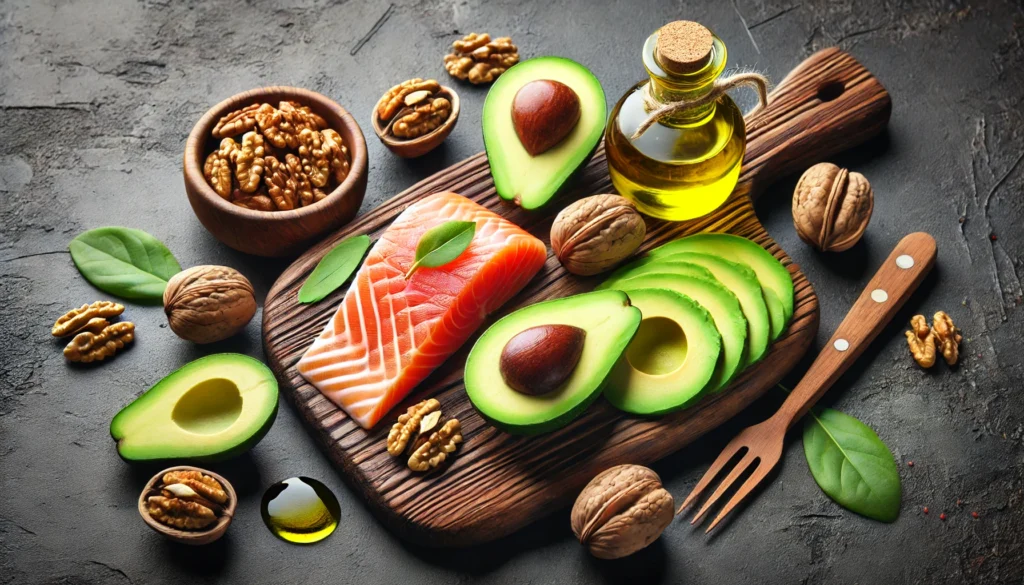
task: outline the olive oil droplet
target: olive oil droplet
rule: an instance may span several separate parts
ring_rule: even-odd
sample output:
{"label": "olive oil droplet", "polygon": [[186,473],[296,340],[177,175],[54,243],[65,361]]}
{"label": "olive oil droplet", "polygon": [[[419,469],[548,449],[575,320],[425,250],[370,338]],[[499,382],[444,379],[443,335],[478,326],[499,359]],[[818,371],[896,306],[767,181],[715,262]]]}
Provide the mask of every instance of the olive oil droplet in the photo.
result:
{"label": "olive oil droplet", "polygon": [[293,477],[277,483],[267,489],[262,499],[261,510],[262,517],[269,530],[277,537],[290,543],[307,544],[317,542],[329,536],[337,527],[340,515],[340,506],[336,497],[327,486],[316,480],[306,477]]}

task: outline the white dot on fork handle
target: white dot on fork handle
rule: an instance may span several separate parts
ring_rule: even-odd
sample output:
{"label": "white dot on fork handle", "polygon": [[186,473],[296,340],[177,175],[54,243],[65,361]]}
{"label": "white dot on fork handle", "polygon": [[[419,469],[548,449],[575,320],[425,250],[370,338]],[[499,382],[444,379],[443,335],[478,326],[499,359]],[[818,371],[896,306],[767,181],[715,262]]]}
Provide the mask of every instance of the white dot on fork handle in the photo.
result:
{"label": "white dot on fork handle", "polygon": [[897,257],[896,262],[897,266],[902,269],[908,269],[914,267],[915,262],[912,256],[904,254]]}
{"label": "white dot on fork handle", "polygon": [[882,303],[888,300],[888,295],[886,291],[882,289],[876,289],[871,292],[871,297],[875,302]]}
{"label": "white dot on fork handle", "polygon": [[849,342],[845,339],[841,338],[836,340],[833,344],[835,349],[841,352],[843,352],[849,349]]}

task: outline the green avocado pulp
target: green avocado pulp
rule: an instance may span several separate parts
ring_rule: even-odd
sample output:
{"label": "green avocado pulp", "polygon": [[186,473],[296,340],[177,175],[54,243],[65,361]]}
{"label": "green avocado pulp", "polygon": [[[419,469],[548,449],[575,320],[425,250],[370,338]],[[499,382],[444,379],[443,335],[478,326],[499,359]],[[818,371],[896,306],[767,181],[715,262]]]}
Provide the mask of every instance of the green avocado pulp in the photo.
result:
{"label": "green avocado pulp", "polygon": [[240,454],[255,445],[268,431],[276,416],[278,404],[278,386],[272,372],[258,360],[239,354],[215,354],[194,361],[171,373],[119,412],[111,422],[110,430],[122,458],[129,461],[148,461],[173,459],[216,460]]}
{"label": "green avocado pulp", "polygon": [[661,316],[642,320],[637,333],[625,352],[626,359],[633,368],[643,373],[651,375],[661,375],[668,374],[678,369],[685,362],[687,351],[686,337],[682,329],[675,321]]}
{"label": "green avocado pulp", "polygon": [[[626,294],[616,290],[604,290],[547,301],[525,307],[502,318],[484,332],[471,350],[466,363],[464,379],[467,394],[474,406],[488,421],[507,432],[518,434],[536,434],[556,429],[568,423],[598,397],[610,371],[633,337],[641,321],[641,312],[632,306]],[[500,360],[503,349],[514,336],[532,327],[559,324],[570,325],[584,329],[586,334],[579,360],[568,379],[553,391],[540,395],[528,395],[517,391],[504,382],[500,368]]]}
{"label": "green avocado pulp", "polygon": [[[607,108],[603,89],[597,79],[588,69],[572,60],[560,57],[539,57],[521,62],[503,73],[488,91],[482,114],[482,124],[485,147],[496,190],[503,199],[510,200],[528,210],[539,208],[551,200],[577,169],[587,161],[602,137],[607,117]],[[568,135],[552,148],[536,156],[531,156],[522,144],[515,130],[512,118],[512,103],[518,91],[526,84],[538,80],[551,80],[560,82],[572,89],[578,95],[580,106],[580,118]]]}

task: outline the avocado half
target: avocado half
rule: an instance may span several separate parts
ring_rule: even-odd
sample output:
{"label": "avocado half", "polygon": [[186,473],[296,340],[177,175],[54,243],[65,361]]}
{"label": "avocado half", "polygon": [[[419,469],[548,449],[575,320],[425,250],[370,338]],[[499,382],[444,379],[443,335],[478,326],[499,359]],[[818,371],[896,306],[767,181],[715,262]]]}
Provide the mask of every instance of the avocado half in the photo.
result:
{"label": "avocado half", "polygon": [[[464,380],[467,393],[474,406],[488,421],[507,432],[517,434],[535,434],[551,431],[567,424],[597,398],[612,368],[633,337],[641,321],[641,311],[632,306],[626,294],[615,289],[581,294],[534,304],[507,315],[493,325],[479,338],[467,358]],[[500,370],[500,357],[505,346],[511,338],[531,327],[562,324],[578,327],[586,332],[582,353],[570,377],[554,391],[540,395],[529,395],[518,392],[505,383]]]}
{"label": "avocado half", "polygon": [[278,384],[271,370],[260,361],[241,354],[224,353],[204,357],[191,362],[168,375],[118,413],[111,422],[110,430],[120,456],[127,461],[154,461],[174,459],[209,461],[224,459],[243,453],[253,447],[268,432],[276,417],[278,406]]}
{"label": "avocado half", "polygon": [[[578,168],[588,160],[603,135],[607,114],[604,91],[599,81],[588,69],[572,60],[560,57],[539,57],[521,62],[503,73],[488,92],[483,109],[482,124],[485,148],[497,192],[503,199],[513,201],[524,209],[531,210],[541,207],[553,198]],[[536,156],[531,156],[520,141],[513,124],[512,103],[518,91],[526,84],[538,80],[552,80],[565,84],[578,95],[580,106],[580,118],[568,135],[554,147]]]}
{"label": "avocado half", "polygon": [[689,406],[712,388],[711,384],[721,352],[721,337],[709,312],[691,298],[676,291],[660,288],[645,288],[627,291],[632,304],[642,312],[643,319],[635,336],[615,365],[603,394],[614,407],[629,413],[643,415],[659,415]]}

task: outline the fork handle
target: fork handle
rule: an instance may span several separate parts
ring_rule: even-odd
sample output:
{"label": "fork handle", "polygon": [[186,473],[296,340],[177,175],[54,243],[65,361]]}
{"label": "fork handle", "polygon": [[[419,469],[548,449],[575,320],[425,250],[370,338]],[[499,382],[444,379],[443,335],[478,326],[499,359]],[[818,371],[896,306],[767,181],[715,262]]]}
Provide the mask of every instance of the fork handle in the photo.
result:
{"label": "fork handle", "polygon": [[901,240],[865,288],[828,343],[822,350],[775,416],[785,421],[787,429],[803,416],[856,360],[917,288],[934,264],[937,252],[935,240],[928,233],[918,232],[907,235]]}

